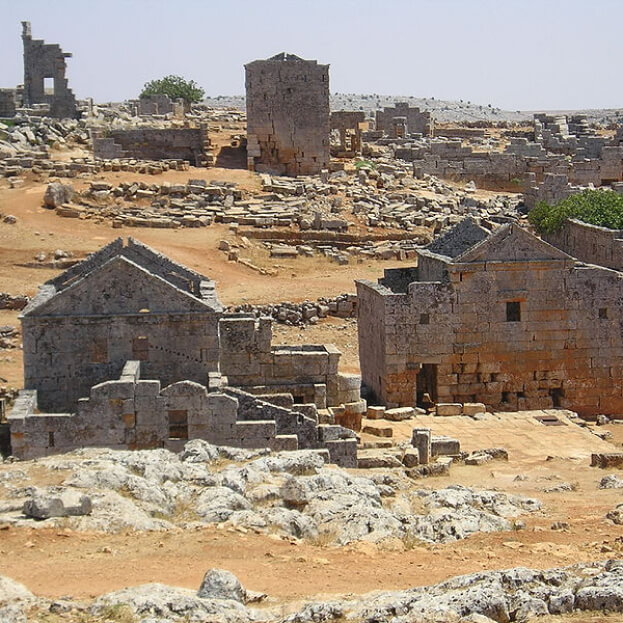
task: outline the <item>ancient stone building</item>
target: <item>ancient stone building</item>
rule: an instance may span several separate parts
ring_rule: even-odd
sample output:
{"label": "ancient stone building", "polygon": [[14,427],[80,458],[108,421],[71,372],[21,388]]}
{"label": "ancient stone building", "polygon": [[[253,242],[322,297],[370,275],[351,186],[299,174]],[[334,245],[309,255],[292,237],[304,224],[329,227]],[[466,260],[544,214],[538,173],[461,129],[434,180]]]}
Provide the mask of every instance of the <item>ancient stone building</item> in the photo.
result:
{"label": "ancient stone building", "polygon": [[141,360],[144,376],[161,380],[165,385],[185,379],[206,384],[209,373],[218,371],[219,350],[217,325],[222,309],[212,281],[171,261],[131,238],[126,246],[119,238],[44,285],[22,314],[24,354],[24,388],[38,390],[40,408],[48,410],[71,410],[79,398],[89,395],[90,386],[119,377],[127,360]]}
{"label": "ancient stone building", "polygon": [[[376,129],[384,132],[385,134],[396,137],[392,132],[393,128],[404,126],[404,134],[420,134],[426,137],[433,136],[434,132],[434,121],[432,115],[429,111],[422,111],[416,107],[410,107],[407,102],[397,102],[394,107],[386,107],[381,111],[376,111]],[[401,124],[395,124],[394,119],[401,119]]]}
{"label": "ancient stone building", "polygon": [[339,149],[335,151],[339,154],[345,154],[340,157],[353,157],[361,153],[362,143],[362,127],[365,123],[365,111],[333,111],[330,115],[330,130],[338,130],[339,134]]}
{"label": "ancient stone building", "polygon": [[318,410],[338,403],[365,410],[359,395],[360,381],[358,376],[338,374],[339,351],[329,345],[273,346],[270,319],[253,319],[240,314],[224,315],[211,280],[172,261],[131,238],[126,246],[119,238],[46,284],[22,313],[25,387],[8,417],[13,454],[25,459],[84,446],[107,446],[119,448],[180,447],[187,439],[199,438],[222,445],[282,449],[327,448],[332,461],[345,466],[356,466],[356,440],[353,432],[336,425],[320,425]]}
{"label": "ancient stone building", "polygon": [[150,95],[141,96],[138,101],[138,113],[140,116],[171,115],[175,117],[183,118],[186,106],[183,99],[179,98],[175,100],[164,94],[154,94]]}
{"label": "ancient stone building", "polygon": [[425,392],[438,402],[482,402],[494,409],[506,410],[566,407],[588,416],[602,413],[612,415],[623,414],[623,389],[620,380],[623,369],[623,273],[581,263],[512,223],[502,226],[491,233],[467,219],[419,253],[417,269],[388,270],[378,284],[358,280],[359,346],[363,381],[382,402],[408,406],[420,400]]}
{"label": "ancient stone building", "polygon": [[120,159],[127,158],[143,160],[165,160],[172,159],[185,160],[194,166],[205,166],[212,163],[212,155],[210,151],[210,144],[206,127],[202,126],[198,128],[141,128],[125,130],[110,130],[104,135],[93,135],[93,149],[94,157],[98,159]]}
{"label": "ancient stone building", "polygon": [[282,53],[265,60],[257,60],[245,65],[247,120],[247,146],[248,166],[250,170],[290,176],[316,174],[329,166],[329,65],[319,65],[316,61],[302,59],[294,55]]}
{"label": "ancient stone building", "polygon": [[[32,39],[30,22],[22,22],[22,36],[24,48],[24,83],[23,102],[25,107],[29,107],[35,104],[49,104],[50,110],[50,116],[60,118],[77,117],[75,96],[68,86],[68,81],[66,77],[66,58],[71,57],[71,53],[63,52],[58,44],[47,44],[42,40]],[[50,80],[50,84],[46,84],[46,80]],[[52,93],[46,92],[52,89]]]}

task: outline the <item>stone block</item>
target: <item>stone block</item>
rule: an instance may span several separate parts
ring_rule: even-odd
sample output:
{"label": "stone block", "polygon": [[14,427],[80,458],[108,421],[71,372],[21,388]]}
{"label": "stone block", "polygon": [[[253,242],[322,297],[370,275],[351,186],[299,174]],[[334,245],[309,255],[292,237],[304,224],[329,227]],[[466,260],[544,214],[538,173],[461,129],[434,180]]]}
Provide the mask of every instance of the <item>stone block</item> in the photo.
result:
{"label": "stone block", "polygon": [[393,421],[403,421],[409,419],[415,415],[414,409],[411,407],[398,407],[400,408],[386,409],[385,413],[383,417],[388,420]]}
{"label": "stone block", "polygon": [[623,453],[593,453],[591,456],[591,467],[608,468],[614,467],[617,468],[623,468]]}
{"label": "stone block", "polygon": [[408,448],[403,455],[402,462],[405,467],[409,468],[417,466],[420,462],[419,451],[415,448]]}
{"label": "stone block", "polygon": [[369,419],[379,419],[383,418],[385,411],[386,410],[384,406],[368,406],[366,417]]}
{"label": "stone block", "polygon": [[390,427],[385,427],[368,425],[363,427],[361,432],[375,436],[388,438],[393,436],[393,429]]}
{"label": "stone block", "polygon": [[296,435],[276,435],[271,446],[272,450],[277,452],[288,450],[292,451],[298,449],[298,439]]}
{"label": "stone block", "polygon": [[431,456],[433,457],[450,455],[451,456],[455,456],[460,454],[460,443],[458,440],[445,436],[431,437]]}
{"label": "stone block", "polygon": [[463,405],[459,403],[438,403],[436,406],[435,412],[437,416],[454,416],[461,415],[463,410]]}
{"label": "stone block", "polygon": [[482,403],[463,403],[463,415],[472,416],[477,414],[486,412],[486,406]]}

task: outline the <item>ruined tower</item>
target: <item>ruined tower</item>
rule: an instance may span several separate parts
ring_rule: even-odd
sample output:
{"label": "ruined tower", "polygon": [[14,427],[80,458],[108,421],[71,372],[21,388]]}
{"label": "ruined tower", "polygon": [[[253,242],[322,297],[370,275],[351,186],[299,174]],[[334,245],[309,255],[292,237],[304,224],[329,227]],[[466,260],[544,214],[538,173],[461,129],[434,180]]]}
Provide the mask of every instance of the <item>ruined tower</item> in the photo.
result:
{"label": "ruined tower", "polygon": [[[66,58],[71,57],[71,53],[63,52],[59,44],[47,44],[42,40],[33,40],[31,34],[31,27],[30,22],[22,22],[22,36],[24,48],[24,106],[29,107],[35,104],[49,103],[50,109],[50,116],[58,118],[73,118],[77,116],[75,95],[68,86],[68,81],[65,76],[66,68]],[[46,93],[46,78],[53,81],[48,88],[53,88],[53,93]]]}
{"label": "ruined tower", "polygon": [[249,170],[290,176],[316,174],[329,165],[329,65],[320,65],[314,60],[304,60],[292,54],[281,53],[266,60],[257,60],[245,65],[248,145],[247,149]]}

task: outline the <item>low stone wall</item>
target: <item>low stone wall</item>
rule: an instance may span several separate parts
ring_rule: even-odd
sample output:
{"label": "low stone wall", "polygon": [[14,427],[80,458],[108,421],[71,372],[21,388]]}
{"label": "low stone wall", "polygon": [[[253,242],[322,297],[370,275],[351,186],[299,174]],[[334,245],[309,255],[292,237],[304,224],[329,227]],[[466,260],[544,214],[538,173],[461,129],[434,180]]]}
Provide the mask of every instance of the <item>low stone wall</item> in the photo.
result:
{"label": "low stone wall", "polygon": [[[37,412],[37,391],[22,389],[8,418],[12,454],[24,460],[85,447],[108,447],[118,449],[132,449],[165,447],[178,452],[188,439],[200,438],[218,445],[251,448],[268,448],[279,450],[327,447],[334,461],[343,466],[356,466],[356,442],[353,432],[336,426],[319,426],[314,405],[292,405],[291,409],[276,405],[238,389],[209,392],[205,386],[191,381],[182,381],[162,388],[159,380],[140,380],[140,361],[128,361],[118,379],[98,384],[91,388],[89,397],[79,400],[76,413],[45,414]],[[323,441],[329,438],[335,443],[331,446]]]}
{"label": "low stone wall", "polygon": [[207,138],[205,128],[170,128],[164,129],[142,128],[131,130],[114,130],[109,132],[106,137],[93,137],[93,143],[94,157],[103,159],[132,158],[151,160],[182,159],[195,166],[204,166],[207,162]]}
{"label": "low stone wall", "polygon": [[623,271],[623,230],[614,230],[585,223],[572,219],[566,221],[561,229],[557,232],[542,236],[546,241],[581,261]]}
{"label": "low stone wall", "polygon": [[320,408],[359,400],[359,383],[356,390],[345,389],[338,373],[338,365],[341,354],[333,345],[271,346],[272,335],[270,319],[245,316],[227,316],[222,318],[219,325],[220,339],[220,371],[228,378],[231,385],[244,388],[254,388],[258,391],[286,391],[293,394],[297,402],[313,403]]}

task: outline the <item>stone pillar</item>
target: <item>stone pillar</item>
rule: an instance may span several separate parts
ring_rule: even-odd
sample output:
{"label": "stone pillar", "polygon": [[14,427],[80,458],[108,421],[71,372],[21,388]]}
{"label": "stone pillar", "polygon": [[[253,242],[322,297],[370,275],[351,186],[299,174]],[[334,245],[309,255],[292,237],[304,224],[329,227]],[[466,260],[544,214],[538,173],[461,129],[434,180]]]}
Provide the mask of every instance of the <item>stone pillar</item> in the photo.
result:
{"label": "stone pillar", "polygon": [[427,464],[430,462],[431,450],[431,433],[430,429],[424,428],[414,428],[412,435],[412,446],[417,449],[419,453],[419,458],[420,464]]}

